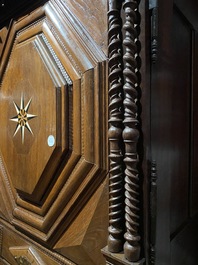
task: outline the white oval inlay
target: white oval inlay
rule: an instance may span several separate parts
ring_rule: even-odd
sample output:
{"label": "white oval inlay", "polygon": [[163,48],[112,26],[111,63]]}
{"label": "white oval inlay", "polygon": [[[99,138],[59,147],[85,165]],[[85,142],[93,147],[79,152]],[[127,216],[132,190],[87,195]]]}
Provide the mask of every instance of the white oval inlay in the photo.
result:
{"label": "white oval inlay", "polygon": [[55,139],[53,135],[50,135],[48,138],[48,146],[50,146],[50,147],[54,146],[55,142]]}

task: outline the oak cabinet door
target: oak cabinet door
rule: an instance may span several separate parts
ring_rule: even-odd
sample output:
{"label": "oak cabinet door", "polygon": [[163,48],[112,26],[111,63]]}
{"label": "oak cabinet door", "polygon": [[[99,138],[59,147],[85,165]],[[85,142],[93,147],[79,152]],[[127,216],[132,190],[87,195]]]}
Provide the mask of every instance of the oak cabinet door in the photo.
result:
{"label": "oak cabinet door", "polygon": [[[106,180],[107,166],[107,108],[106,47],[101,45],[102,35],[106,33],[107,25],[101,23],[105,21],[106,14],[101,18],[100,9],[106,7],[105,1],[94,1],[98,8],[98,13],[93,14],[93,4],[89,0],[85,5],[84,1],[60,1],[52,0],[13,21],[6,33],[6,40],[1,50],[0,77],[1,81],[0,94],[0,195],[0,215],[2,233],[7,235],[2,237],[1,243],[2,247],[1,254],[2,258],[11,264],[23,264],[22,257],[27,260],[28,264],[45,264],[45,259],[40,252],[45,247],[52,264],[65,264],[103,264],[103,259],[99,249],[105,246],[107,226],[107,209],[108,205]],[[96,31],[100,29],[100,34],[95,34],[94,25],[89,23],[92,18]],[[99,24],[95,23],[99,17]],[[87,20],[83,20],[84,15]]]}
{"label": "oak cabinet door", "polygon": [[198,232],[197,228],[198,224],[198,186],[197,175],[198,171],[197,162],[197,152],[198,148],[197,135],[198,122],[197,115],[197,105],[198,95],[197,91],[198,39],[198,28],[197,19],[198,5],[193,1],[177,0],[161,1],[159,5],[159,33],[158,61],[152,66],[151,127],[151,134],[152,156],[156,159],[157,163],[158,184],[157,209],[156,252],[156,264],[187,265],[196,265],[198,257],[197,247],[198,241]]}

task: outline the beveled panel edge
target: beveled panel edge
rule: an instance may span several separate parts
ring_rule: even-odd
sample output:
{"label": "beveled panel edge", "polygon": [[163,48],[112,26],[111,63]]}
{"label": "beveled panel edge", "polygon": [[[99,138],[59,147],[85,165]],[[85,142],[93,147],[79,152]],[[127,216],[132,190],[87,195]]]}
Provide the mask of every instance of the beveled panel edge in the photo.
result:
{"label": "beveled panel edge", "polygon": [[3,236],[3,227],[4,226],[0,225],[0,257],[2,252]]}
{"label": "beveled panel edge", "polygon": [[[58,215],[54,212],[58,210],[60,203],[66,197],[63,189],[62,195],[57,203],[57,209],[51,208],[45,218],[38,218],[38,216],[32,214],[31,211],[29,214],[28,212],[24,213],[23,209],[16,209],[21,218],[13,219],[13,224],[21,230],[26,232],[28,234],[36,236],[40,241],[45,242],[49,245],[54,245],[61,235],[63,231],[65,231],[69,225],[74,219],[76,215],[85,204],[86,202],[104,179],[106,176],[107,172],[101,173],[101,170],[96,167],[92,167],[90,172],[82,183],[80,188],[76,191],[72,198],[64,208],[60,212],[58,218],[54,218],[57,220],[52,220],[54,215]],[[93,173],[96,176],[100,176],[100,178],[94,178],[98,181],[94,182],[92,177]],[[84,190],[84,186],[86,186],[89,185],[91,189]],[[28,216],[28,222],[26,214]],[[62,220],[68,220],[65,222]]]}
{"label": "beveled panel edge", "polygon": [[[105,103],[102,99],[99,105],[98,98],[100,98],[102,94],[100,90],[106,91],[106,85],[105,81],[101,85],[99,80],[101,76],[106,76],[106,71],[105,62],[101,63],[96,69],[91,69],[85,74],[89,76],[84,78],[86,79],[91,76],[91,80],[90,78],[91,83],[94,83],[93,87],[91,86],[90,89],[93,93],[93,88],[94,86],[94,101],[97,102],[97,110],[95,116],[92,117],[93,125],[94,129],[93,130],[94,137],[92,137],[90,145],[94,142],[94,147],[91,145],[90,149],[94,148],[94,154],[89,152],[89,147],[88,150],[88,154],[90,158],[84,152],[79,150],[86,160],[95,164],[96,164],[103,169],[107,169],[107,164],[108,164],[106,156],[105,156],[107,151],[106,148],[107,145],[106,130],[102,130],[107,126],[107,118],[108,112],[107,112]],[[23,207],[26,204],[25,208],[30,210],[31,209],[37,213],[43,216],[49,207],[44,201],[44,206],[38,207],[27,206],[29,205],[27,203],[23,204],[21,200],[18,198],[19,205]],[[78,94],[77,98],[81,98],[82,102],[81,104],[83,109],[86,107],[84,101],[83,91],[84,89],[80,92],[79,82],[73,82],[79,85],[72,88],[77,92],[73,94],[76,96]],[[76,121],[73,125],[74,127],[73,131],[74,131],[75,142],[76,142],[76,138],[80,137],[79,134],[79,129],[75,128],[77,125]],[[81,123],[82,129],[82,133],[86,134],[86,130],[85,133],[83,127],[84,122],[83,116],[79,117],[82,121]],[[101,109],[100,104],[104,104],[102,106],[105,115],[101,115]],[[101,122],[102,120],[103,128],[97,122],[98,117]],[[99,148],[101,145],[100,137],[101,137],[103,144],[102,143],[103,148]],[[89,97],[89,92],[86,91],[86,97]],[[95,75],[96,77],[96,81],[92,80]],[[66,173],[67,164],[64,170]],[[81,140],[79,141],[80,145],[82,145]],[[52,194],[55,189],[53,186]],[[102,97],[106,97],[103,94]],[[73,155],[76,153],[74,151]],[[89,129],[87,125],[87,129]],[[84,109],[82,112],[83,113]],[[85,114],[80,114],[83,115]]]}
{"label": "beveled panel edge", "polygon": [[25,223],[30,225],[36,229],[41,230],[39,231],[45,232],[49,230],[52,225],[56,222],[56,219],[60,219],[60,215],[63,218],[63,209],[68,209],[64,214],[66,214],[70,210],[70,206],[74,204],[74,202],[77,198],[83,191],[84,186],[85,186],[84,182],[88,179],[89,180],[92,176],[92,172],[99,168],[94,165],[89,163],[81,157],[76,167],[72,173],[69,179],[68,179],[59,193],[56,199],[52,205],[43,217],[17,206],[15,208],[13,212],[14,218],[13,222],[15,223],[15,219],[21,220],[25,225]]}
{"label": "beveled panel edge", "polygon": [[38,206],[31,204],[26,201],[22,200],[18,195],[16,201],[16,202],[18,206],[36,214],[37,214],[42,217],[46,215],[47,212],[51,206],[54,201],[55,200],[57,191],[59,192],[62,188],[62,187],[69,177],[70,172],[72,172],[75,168],[76,165],[80,159],[80,155],[78,155],[73,152],[70,154],[71,158],[68,162],[66,166],[61,173],[58,180],[53,187],[53,188],[50,193],[48,198],[47,198],[42,206]]}
{"label": "beveled panel edge", "polygon": [[102,61],[106,59],[106,56],[103,52],[101,48],[97,45],[86,29],[85,29],[81,23],[69,9],[65,2],[66,1],[58,0],[51,0],[48,5],[53,5],[55,9],[58,13],[64,23],[64,28],[66,24],[67,26],[73,34],[72,37],[76,40],[74,41],[79,42],[79,45],[82,46],[82,49],[87,56],[92,62],[94,65],[94,62]]}

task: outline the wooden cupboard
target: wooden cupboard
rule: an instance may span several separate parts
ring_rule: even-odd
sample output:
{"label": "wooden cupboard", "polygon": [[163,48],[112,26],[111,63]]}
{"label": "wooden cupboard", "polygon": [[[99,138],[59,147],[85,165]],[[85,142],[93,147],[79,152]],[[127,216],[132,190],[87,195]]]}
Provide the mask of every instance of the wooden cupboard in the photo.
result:
{"label": "wooden cupboard", "polygon": [[197,213],[198,192],[197,169],[197,58],[197,39],[198,21],[196,16],[198,7],[196,1],[176,0],[152,0],[148,1],[124,0],[48,0],[26,1],[0,0],[0,264],[77,265],[197,265],[198,222]]}

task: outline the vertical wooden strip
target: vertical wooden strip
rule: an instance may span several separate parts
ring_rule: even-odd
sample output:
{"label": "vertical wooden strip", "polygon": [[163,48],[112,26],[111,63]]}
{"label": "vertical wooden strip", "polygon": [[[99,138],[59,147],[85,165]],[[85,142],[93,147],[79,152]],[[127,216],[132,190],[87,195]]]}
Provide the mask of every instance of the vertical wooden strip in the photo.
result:
{"label": "vertical wooden strip", "polygon": [[198,121],[197,123],[198,117],[198,89],[197,91],[198,83],[198,78],[197,74],[198,64],[198,34],[195,30],[193,33],[193,42],[192,40],[193,45],[192,49],[193,51],[192,55],[193,57],[192,64],[193,62],[192,71],[192,86],[191,99],[192,103],[191,112],[191,128],[192,126],[191,133],[191,139],[192,137],[191,143],[192,171],[191,188],[192,192],[191,197],[191,217],[198,213],[198,178],[197,179],[198,171],[198,165],[197,161],[198,153]]}
{"label": "vertical wooden strip", "polygon": [[151,25],[151,57],[152,63],[156,63],[157,59],[158,43],[158,13],[157,0],[156,2],[156,8],[155,6],[152,10]]}
{"label": "vertical wooden strip", "polygon": [[1,29],[0,32],[0,59],[1,57],[1,56],[3,49],[6,39],[8,31],[7,27],[5,27]]}
{"label": "vertical wooden strip", "polygon": [[2,252],[3,236],[3,226],[0,225],[0,257]]}
{"label": "vertical wooden strip", "polygon": [[122,80],[122,58],[121,23],[120,11],[121,9],[121,1],[113,0],[109,0],[109,10],[108,14],[109,22],[109,70],[109,81],[110,85],[109,92],[109,129],[108,133],[109,143],[109,157],[110,161],[109,184],[109,226],[108,249],[110,252],[117,253],[123,250],[124,232],[123,224],[124,226],[124,191],[123,171],[122,136],[122,122],[123,116],[122,103],[123,105],[122,96],[122,91],[123,87]]}
{"label": "vertical wooden strip", "polygon": [[124,38],[123,43],[125,47],[125,53],[123,57],[124,63],[124,72],[123,70],[124,78],[124,120],[123,122],[125,127],[123,133],[123,137],[125,145],[125,156],[124,160],[126,168],[125,173],[125,210],[126,228],[124,250],[125,258],[129,261],[137,261],[140,257],[140,243],[139,245],[140,237],[138,232],[139,220],[139,191],[138,193],[139,188],[138,184],[139,180],[139,173],[137,169],[137,164],[139,161],[137,151],[137,144],[139,136],[139,132],[137,128],[137,113],[138,111],[136,102],[137,100],[137,89],[136,89],[138,82],[136,72],[137,65],[136,62],[136,55],[137,51],[136,40],[137,34],[135,26],[136,22],[136,13],[138,5],[137,0],[125,0],[123,6],[125,14],[125,22],[123,26],[124,32]]}
{"label": "vertical wooden strip", "polygon": [[157,210],[157,175],[156,162],[154,159],[151,163],[151,174],[150,193],[150,264],[153,265],[155,264],[156,254],[155,246],[156,242],[156,228]]}

